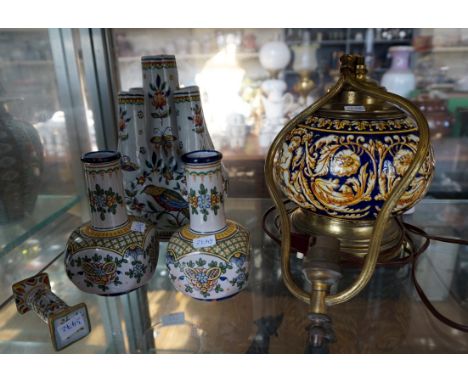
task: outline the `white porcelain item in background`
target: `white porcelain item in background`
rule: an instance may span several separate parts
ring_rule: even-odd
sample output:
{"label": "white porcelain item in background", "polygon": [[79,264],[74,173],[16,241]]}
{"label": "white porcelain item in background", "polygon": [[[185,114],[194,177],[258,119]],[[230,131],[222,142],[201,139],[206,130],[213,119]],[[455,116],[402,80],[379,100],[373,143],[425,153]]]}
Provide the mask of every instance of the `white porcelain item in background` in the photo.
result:
{"label": "white porcelain item in background", "polygon": [[288,64],[291,58],[291,53],[286,43],[282,41],[272,41],[263,45],[260,50],[259,55],[261,65],[266,69],[271,72],[278,72],[284,69]]}
{"label": "white porcelain item in background", "polygon": [[411,93],[416,87],[416,81],[415,76],[409,68],[409,61],[410,55],[413,50],[412,46],[395,46],[388,49],[392,57],[392,65],[390,69],[386,71],[382,78],[381,85],[385,87],[387,91],[397,94],[403,97],[409,97]]}

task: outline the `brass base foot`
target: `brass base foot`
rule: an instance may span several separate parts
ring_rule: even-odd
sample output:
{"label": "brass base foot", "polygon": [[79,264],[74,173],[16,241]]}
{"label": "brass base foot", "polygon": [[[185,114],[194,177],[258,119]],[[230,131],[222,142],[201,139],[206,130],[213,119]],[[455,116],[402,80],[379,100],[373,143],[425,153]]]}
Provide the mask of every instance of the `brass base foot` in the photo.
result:
{"label": "brass base foot", "polygon": [[[329,236],[339,240],[341,252],[362,258],[367,254],[370,242],[372,238],[373,221],[352,221],[336,218],[322,216],[298,207],[291,215],[292,224],[297,231],[306,234],[313,236]],[[402,229],[394,217],[388,221],[381,247],[380,260],[389,260],[399,255],[404,242],[404,237]]]}

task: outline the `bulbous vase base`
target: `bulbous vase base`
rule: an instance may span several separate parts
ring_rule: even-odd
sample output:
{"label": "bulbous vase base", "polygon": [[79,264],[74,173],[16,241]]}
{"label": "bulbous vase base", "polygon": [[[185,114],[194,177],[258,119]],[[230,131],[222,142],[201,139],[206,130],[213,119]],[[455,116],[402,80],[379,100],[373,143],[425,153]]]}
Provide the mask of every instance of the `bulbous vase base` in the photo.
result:
{"label": "bulbous vase base", "polygon": [[68,277],[79,289],[85,292],[105,296],[112,296],[124,294],[136,289],[146,284],[153,275],[157,265],[159,250],[159,244],[156,238],[156,227],[145,220],[137,217],[129,216],[128,222],[121,228],[105,231],[94,230],[88,222],[73,231],[67,243],[65,258],[65,266]]}
{"label": "bulbous vase base", "polygon": [[[207,233],[197,233],[191,230],[188,224],[170,238],[167,249],[166,264],[172,284],[179,291],[195,299],[207,301],[215,301],[234,296],[246,287],[249,273],[250,257],[250,235],[246,229],[232,220],[227,220],[226,228],[220,232],[211,234]],[[211,237],[211,241],[206,247],[200,247],[198,239]]]}

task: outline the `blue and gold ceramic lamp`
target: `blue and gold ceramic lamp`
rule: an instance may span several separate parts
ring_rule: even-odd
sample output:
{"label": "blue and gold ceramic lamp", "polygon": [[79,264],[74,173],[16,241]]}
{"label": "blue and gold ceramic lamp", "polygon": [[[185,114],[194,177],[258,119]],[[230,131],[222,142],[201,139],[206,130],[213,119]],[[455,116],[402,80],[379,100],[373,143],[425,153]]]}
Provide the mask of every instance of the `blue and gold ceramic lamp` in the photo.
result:
{"label": "blue and gold ceramic lamp", "polygon": [[[275,203],[281,225],[282,276],[290,292],[298,298],[310,304],[312,313],[325,315],[327,306],[347,301],[359,293],[370,280],[378,259],[384,261],[399,255],[405,245],[405,236],[399,223],[400,215],[413,206],[425,195],[434,171],[434,162],[427,121],[417,107],[403,97],[390,93],[368,78],[363,56],[344,55],[341,59],[341,75],[337,83],[321,98],[289,122],[274,140],[266,158],[265,173],[268,189]],[[336,276],[329,268],[318,269],[314,263],[307,271],[306,264],[314,261],[313,251],[307,256],[304,268],[312,285],[312,292],[307,291],[293,279],[290,269],[291,229],[318,238],[327,238],[338,243],[339,253],[363,258],[363,269],[352,285],[334,295],[330,295],[330,284],[336,281]],[[284,196],[296,205],[295,211],[289,214],[283,203]]]}

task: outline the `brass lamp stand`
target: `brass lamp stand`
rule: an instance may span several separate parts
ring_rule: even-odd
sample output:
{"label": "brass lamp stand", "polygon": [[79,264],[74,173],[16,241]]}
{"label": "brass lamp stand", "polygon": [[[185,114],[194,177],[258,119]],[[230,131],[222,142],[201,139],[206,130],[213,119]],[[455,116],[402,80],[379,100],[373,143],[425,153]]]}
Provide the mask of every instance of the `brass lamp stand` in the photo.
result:
{"label": "brass lamp stand", "polygon": [[[312,322],[310,332],[312,337],[309,342],[320,344],[324,340],[329,340],[334,337],[328,328],[330,324],[327,314],[327,307],[348,301],[360,293],[370,280],[380,255],[393,256],[404,245],[402,232],[392,214],[398,206],[400,199],[413,181],[427,159],[430,148],[428,124],[421,111],[405,98],[389,93],[367,78],[363,57],[344,54],[341,58],[341,75],[338,81],[329,92],[290,121],[275,138],[267,154],[265,166],[265,174],[267,186],[278,213],[281,232],[281,266],[283,280],[288,289],[295,297],[308,304]],[[405,112],[416,124],[419,138],[413,157],[400,181],[395,184],[380,207],[375,220],[363,222],[320,216],[301,207],[290,217],[283,201],[283,195],[279,185],[285,179],[278,179],[277,168],[278,154],[284,147],[286,139],[302,120],[320,110],[326,112],[339,99],[345,105],[355,106],[353,99],[363,99],[370,114],[379,115],[381,103],[390,104],[396,110]],[[310,249],[303,264],[305,273],[312,286],[310,293],[295,282],[290,269],[291,243],[291,232],[293,224],[297,230],[317,238],[315,246]],[[361,272],[351,285],[335,294],[331,294],[331,287],[341,276],[338,266],[340,250],[346,249],[347,244],[351,248],[347,252],[364,258]],[[332,241],[325,244],[323,237]],[[360,229],[363,237],[356,236]],[[335,111],[331,110],[330,115]]]}

